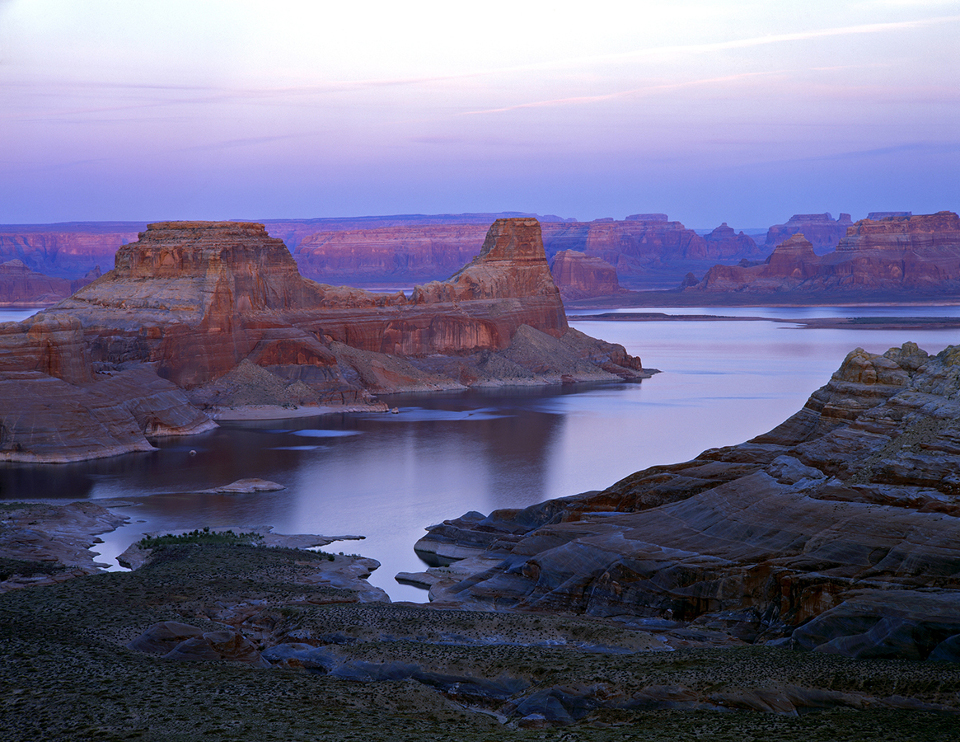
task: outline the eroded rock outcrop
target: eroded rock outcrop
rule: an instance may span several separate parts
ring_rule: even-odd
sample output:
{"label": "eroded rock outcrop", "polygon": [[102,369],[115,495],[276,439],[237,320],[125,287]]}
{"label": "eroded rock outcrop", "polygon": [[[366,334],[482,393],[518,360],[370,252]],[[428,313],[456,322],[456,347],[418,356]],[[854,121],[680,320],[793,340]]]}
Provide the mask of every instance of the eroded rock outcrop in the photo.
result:
{"label": "eroded rock outcrop", "polygon": [[563,250],[555,256],[551,265],[551,274],[563,297],[573,299],[614,295],[621,292],[615,268],[602,259],[571,250]]}
{"label": "eroded rock outcrop", "polygon": [[[207,429],[214,424],[183,397],[216,414],[235,406],[274,407],[279,417],[291,406],[383,407],[372,394],[400,391],[454,389],[477,385],[536,384],[591,380],[641,379],[649,374],[621,348],[571,331],[544,255],[539,223],[534,219],[501,219],[491,227],[478,257],[449,280],[416,287],[411,298],[319,284],[302,277],[286,246],[258,224],[223,222],[168,222],[151,225],[138,240],[117,251],[116,268],[53,308],[23,322],[0,325],[0,392],[7,403],[0,440],[0,457],[34,461],[70,460],[150,448],[150,436],[187,434]],[[41,402],[46,395],[59,401],[58,411]]]}
{"label": "eroded rock outcrop", "polygon": [[70,223],[43,225],[0,225],[0,261],[19,260],[31,269],[49,276],[71,279],[81,278],[98,266],[112,265],[115,252],[125,243],[136,240],[138,231],[144,227],[141,223],[121,222],[94,222],[90,223]]}
{"label": "eroded rock outcrop", "polygon": [[878,221],[862,220],[847,228],[846,235],[832,252],[818,255],[806,234],[797,234],[780,244],[764,263],[742,263],[737,266],[714,266],[697,285],[684,288],[689,291],[777,292],[782,291],[819,292],[825,291],[868,292],[955,293],[960,290],[960,218],[953,211],[927,215],[887,217]]}
{"label": "eroded rock outcrop", "polygon": [[943,616],[960,614],[960,347],[953,346],[932,357],[910,343],[879,356],[855,349],[828,384],[813,394],[802,410],[770,432],[736,446],[705,451],[694,461],[643,470],[602,491],[551,501],[520,510],[467,515],[434,527],[417,545],[419,553],[438,564],[465,560],[433,571],[432,599],[449,604],[571,612],[602,616],[669,617],[725,630],[745,641],[789,640],[803,647],[853,656],[952,657],[960,638],[960,624]]}
{"label": "eroded rock outcrop", "polygon": [[821,214],[795,214],[784,224],[770,226],[765,241],[768,249],[777,246],[794,235],[801,234],[812,244],[816,253],[821,254],[835,249],[840,240],[846,235],[847,230],[852,224],[850,214],[842,213],[835,221],[830,213]]}
{"label": "eroded rock outcrop", "polygon": [[[635,214],[620,222],[611,218],[584,222],[555,219],[540,221],[546,255],[550,259],[565,251],[579,252],[612,265],[622,281],[634,285],[657,284],[661,281],[674,282],[694,266],[698,271],[710,266],[704,261],[756,259],[770,253],[741,232],[737,233],[725,224],[704,237],[661,214]],[[327,282],[393,283],[429,280],[450,274],[476,253],[484,241],[485,227],[475,223],[449,224],[429,224],[424,216],[422,224],[400,224],[360,230],[324,231],[302,237],[294,254],[304,275]]]}
{"label": "eroded rock outcrop", "polygon": [[318,232],[305,236],[297,246],[294,254],[303,275],[325,282],[342,281],[349,283],[420,282],[441,279],[451,275],[474,257],[482,246],[490,221],[482,224],[414,225]]}

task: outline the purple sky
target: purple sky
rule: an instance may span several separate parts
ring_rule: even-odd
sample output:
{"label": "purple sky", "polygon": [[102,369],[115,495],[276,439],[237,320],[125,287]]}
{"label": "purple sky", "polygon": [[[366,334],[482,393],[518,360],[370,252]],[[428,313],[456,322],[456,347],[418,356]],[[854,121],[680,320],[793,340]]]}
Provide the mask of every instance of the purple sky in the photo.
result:
{"label": "purple sky", "polygon": [[346,3],[228,0],[0,0],[0,224],[65,221],[315,217],[377,214],[520,211],[589,219],[662,211],[692,227],[766,227],[799,212],[850,212],[856,220],[870,211],[909,210],[919,214],[960,207],[960,3],[916,0],[757,2],[591,3],[483,2],[364,2]]}

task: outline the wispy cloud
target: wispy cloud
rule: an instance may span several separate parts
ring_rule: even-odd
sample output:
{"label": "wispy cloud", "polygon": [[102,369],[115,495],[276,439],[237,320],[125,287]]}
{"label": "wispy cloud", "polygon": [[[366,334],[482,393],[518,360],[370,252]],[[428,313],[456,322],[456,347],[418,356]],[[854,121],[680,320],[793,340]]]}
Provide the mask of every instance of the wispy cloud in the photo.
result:
{"label": "wispy cloud", "polygon": [[569,97],[522,103],[503,107],[463,112],[458,115],[475,115],[499,113],[523,109],[587,104],[613,100],[626,97],[640,97],[692,87],[734,82],[752,78],[771,76],[783,74],[786,70],[768,71],[745,73],[720,77],[691,80],[682,82],[645,86],[598,95]]}
{"label": "wispy cloud", "polygon": [[923,28],[938,25],[960,22],[960,14],[927,19],[893,22],[865,24],[770,35],[708,43],[647,48],[610,56],[609,59],[638,57],[659,54],[682,53],[710,53],[719,51],[754,47],[791,42],[813,40],[832,37],[884,33]]}

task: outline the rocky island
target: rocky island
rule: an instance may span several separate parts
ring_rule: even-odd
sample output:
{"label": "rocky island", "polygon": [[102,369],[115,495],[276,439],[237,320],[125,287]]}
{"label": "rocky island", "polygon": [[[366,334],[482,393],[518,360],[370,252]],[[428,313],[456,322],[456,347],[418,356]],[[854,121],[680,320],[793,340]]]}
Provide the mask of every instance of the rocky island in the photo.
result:
{"label": "rocky island", "polygon": [[568,327],[560,295],[549,272],[536,219],[498,219],[489,230],[478,256],[453,277],[389,295],[321,284],[302,277],[283,241],[269,237],[261,224],[222,222],[168,222],[150,225],[137,241],[117,250],[114,269],[67,299],[23,322],[0,324],[0,393],[4,399],[0,459],[23,461],[66,461],[150,448],[149,437],[190,434],[211,428],[213,419],[248,412],[285,418],[296,407],[315,413],[327,408],[386,409],[375,394],[505,385],[535,385],[581,381],[640,380],[650,374],[620,346],[598,341]]}

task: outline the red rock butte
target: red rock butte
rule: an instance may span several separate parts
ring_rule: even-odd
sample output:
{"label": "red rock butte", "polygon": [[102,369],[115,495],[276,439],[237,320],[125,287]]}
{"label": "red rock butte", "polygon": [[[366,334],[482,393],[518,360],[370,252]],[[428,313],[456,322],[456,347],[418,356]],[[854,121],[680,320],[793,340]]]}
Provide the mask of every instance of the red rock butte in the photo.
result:
{"label": "red rock butte", "polygon": [[796,234],[780,244],[765,262],[732,266],[717,265],[711,268],[701,282],[685,290],[753,292],[793,290],[806,291],[841,290],[845,291],[894,290],[901,292],[955,292],[960,290],[960,218],[956,213],[945,211],[927,215],[890,216],[877,221],[866,219],[850,225],[834,251],[821,255],[814,254],[814,245],[802,234]]}
{"label": "red rock butte", "polygon": [[[78,420],[102,402],[92,391],[106,389],[103,379],[134,378],[146,388],[155,388],[157,404],[179,409],[177,415],[141,415],[136,424],[145,431],[189,432],[203,428],[205,421],[191,418],[188,401],[219,414],[235,406],[291,407],[324,405],[382,407],[374,393],[642,378],[650,375],[622,347],[599,341],[569,328],[560,295],[548,269],[539,224],[534,218],[498,219],[490,228],[478,256],[448,280],[416,287],[410,297],[321,284],[302,277],[284,242],[268,235],[262,224],[235,222],[166,222],[149,225],[137,242],[123,246],[116,254],[115,268],[54,307],[21,323],[0,324],[0,344],[5,352],[0,367],[7,396],[17,396],[22,371],[65,383],[60,396],[80,395]],[[51,435],[34,440],[25,433],[40,416],[40,406],[24,402],[18,417],[4,429],[0,458],[56,457],[54,440],[84,435],[81,424],[68,435],[45,417]],[[81,446],[68,455],[90,456],[90,448]],[[124,387],[128,404],[135,404],[136,394]],[[102,449],[116,454],[126,444],[120,443]],[[159,391],[177,393],[160,401]],[[40,397],[20,393],[21,401]]]}

